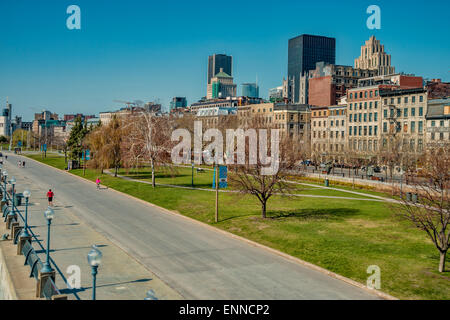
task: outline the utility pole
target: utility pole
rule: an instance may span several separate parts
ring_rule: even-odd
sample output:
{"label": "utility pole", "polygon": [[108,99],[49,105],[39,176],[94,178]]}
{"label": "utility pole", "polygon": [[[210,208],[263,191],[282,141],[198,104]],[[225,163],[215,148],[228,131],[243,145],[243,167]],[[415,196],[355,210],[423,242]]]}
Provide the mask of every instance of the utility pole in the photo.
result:
{"label": "utility pole", "polygon": [[217,223],[219,219],[219,164],[216,164],[215,184],[216,189],[216,193],[215,210],[215,222]]}

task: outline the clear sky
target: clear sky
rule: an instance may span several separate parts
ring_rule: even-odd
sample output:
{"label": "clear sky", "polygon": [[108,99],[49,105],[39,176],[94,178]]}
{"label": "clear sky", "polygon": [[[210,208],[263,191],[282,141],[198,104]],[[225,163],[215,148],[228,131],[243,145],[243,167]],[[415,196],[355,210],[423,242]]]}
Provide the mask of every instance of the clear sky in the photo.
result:
{"label": "clear sky", "polygon": [[[449,22],[450,2],[446,0],[431,1],[401,0],[380,1],[374,0],[309,1],[291,0],[268,1],[264,0],[189,1],[117,0],[1,0],[0,5],[0,103],[3,108],[7,95],[13,106],[13,113],[24,116],[24,120],[31,120],[33,113],[46,109],[60,114],[77,112],[91,114],[116,109],[122,106],[112,100],[136,100],[151,101],[158,99],[166,108],[172,96],[186,96],[189,104],[206,95],[206,75],[208,54],[225,53],[234,56],[233,71],[239,94],[241,82],[254,82],[258,76],[261,97],[267,98],[269,88],[280,86],[287,72],[287,49],[288,39],[304,33],[336,37],[336,64],[352,65],[359,53],[361,45],[373,34],[384,44],[397,70],[430,78],[440,78],[444,81],[450,81],[450,33]],[[67,6],[77,4],[81,9],[81,30],[68,30],[66,26]],[[372,3],[381,7],[381,30],[368,30],[366,9]]]}

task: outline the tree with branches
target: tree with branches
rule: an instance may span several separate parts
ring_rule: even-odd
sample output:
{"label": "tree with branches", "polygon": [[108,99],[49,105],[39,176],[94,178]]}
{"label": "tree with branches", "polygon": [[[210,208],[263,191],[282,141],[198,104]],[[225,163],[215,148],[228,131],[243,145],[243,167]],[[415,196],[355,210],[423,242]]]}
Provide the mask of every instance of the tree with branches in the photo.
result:
{"label": "tree with branches", "polygon": [[417,202],[412,202],[408,199],[403,198],[399,213],[404,218],[412,222],[413,225],[426,233],[440,253],[439,272],[445,272],[445,267],[446,255],[450,245],[450,196],[449,192],[450,184],[450,144],[427,150],[420,162],[423,164],[420,176],[417,175],[409,181],[411,190],[418,196]]}

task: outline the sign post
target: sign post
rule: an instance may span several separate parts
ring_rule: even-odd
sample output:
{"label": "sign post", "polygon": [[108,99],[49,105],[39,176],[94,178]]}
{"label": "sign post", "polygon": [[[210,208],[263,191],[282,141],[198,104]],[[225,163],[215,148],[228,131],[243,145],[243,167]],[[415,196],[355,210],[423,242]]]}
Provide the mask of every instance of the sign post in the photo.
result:
{"label": "sign post", "polygon": [[213,184],[213,188],[215,188],[216,192],[215,214],[215,222],[217,223],[219,219],[218,215],[219,215],[218,209],[219,195],[219,188],[227,188],[227,168],[226,166],[222,166],[216,165],[214,171]]}

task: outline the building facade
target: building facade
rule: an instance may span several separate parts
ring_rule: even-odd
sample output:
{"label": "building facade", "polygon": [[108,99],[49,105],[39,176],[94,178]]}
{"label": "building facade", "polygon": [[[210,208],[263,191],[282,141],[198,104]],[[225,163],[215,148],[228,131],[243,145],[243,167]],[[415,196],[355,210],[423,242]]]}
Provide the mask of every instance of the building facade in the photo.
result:
{"label": "building facade", "polygon": [[382,136],[381,145],[384,149],[392,138],[398,139],[398,143],[403,153],[418,154],[424,151],[424,145],[426,137],[425,131],[427,108],[427,91],[423,88],[418,88],[414,89],[385,89],[380,91],[380,95],[382,104],[382,126],[381,132]]}
{"label": "building facade", "polygon": [[365,43],[361,48],[361,54],[359,58],[355,59],[354,66],[357,69],[361,69],[376,70],[379,75],[389,75],[395,73],[395,68],[391,64],[391,56],[386,53],[384,49],[384,45],[381,45],[380,41],[376,40],[375,36],[371,36]]}
{"label": "building facade", "polygon": [[305,75],[305,73],[316,68],[316,63],[322,61],[332,64],[335,64],[335,52],[336,42],[335,38],[320,36],[308,35],[304,34],[297,37],[290,39],[288,45],[288,79],[293,81],[292,85],[293,89],[291,95],[288,97],[292,103],[300,103],[300,78]]}
{"label": "building facade", "polygon": [[214,54],[208,57],[208,65],[207,84],[210,84],[213,77],[220,72],[220,68],[221,69],[227,74],[231,76],[232,76],[232,56],[229,56],[225,54]]}
{"label": "building facade", "polygon": [[236,84],[233,83],[233,77],[223,71],[222,67],[219,73],[214,76],[211,80],[211,82],[207,87],[207,99],[212,99],[232,97],[236,97]]}
{"label": "building facade", "polygon": [[376,76],[377,72],[376,70],[356,69],[350,66],[328,64],[323,62],[318,62],[315,69],[309,72],[309,84],[305,89],[301,88],[300,93],[304,91],[308,94],[308,104],[315,106],[323,106],[336,105],[340,98],[346,95],[347,90],[358,86],[358,79]]}
{"label": "building facade", "polygon": [[242,91],[242,96],[254,98],[259,98],[259,87],[257,83],[244,83],[241,85]]}
{"label": "building facade", "polygon": [[171,100],[170,105],[169,112],[171,112],[173,110],[181,108],[186,108],[187,106],[187,102],[186,97],[175,97]]}
{"label": "building facade", "polygon": [[450,98],[445,98],[443,99],[438,99],[428,100],[427,112],[426,117],[426,143],[428,148],[432,148],[443,145],[450,145]]}

